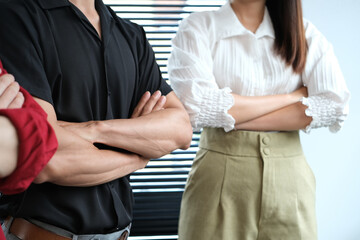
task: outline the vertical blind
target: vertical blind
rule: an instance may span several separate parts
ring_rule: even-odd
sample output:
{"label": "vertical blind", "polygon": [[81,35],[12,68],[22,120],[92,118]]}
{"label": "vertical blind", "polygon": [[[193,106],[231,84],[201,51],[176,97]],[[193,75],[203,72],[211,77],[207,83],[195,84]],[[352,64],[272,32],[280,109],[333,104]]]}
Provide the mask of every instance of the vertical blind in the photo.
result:
{"label": "vertical blind", "polygon": [[[146,168],[133,173],[130,178],[135,198],[134,215],[133,225],[130,239],[176,239],[178,218],[181,198],[190,168],[198,147],[200,133],[194,133],[191,145],[188,150],[177,150],[168,155],[158,159],[152,159]],[[169,83],[167,65],[171,50],[171,40],[175,35],[181,20],[189,16],[192,12],[216,10],[227,1],[225,0],[112,0],[104,0],[104,3],[111,7],[117,14],[120,18],[127,19],[144,27],[148,39],[154,50],[156,59],[162,73],[163,78]]]}

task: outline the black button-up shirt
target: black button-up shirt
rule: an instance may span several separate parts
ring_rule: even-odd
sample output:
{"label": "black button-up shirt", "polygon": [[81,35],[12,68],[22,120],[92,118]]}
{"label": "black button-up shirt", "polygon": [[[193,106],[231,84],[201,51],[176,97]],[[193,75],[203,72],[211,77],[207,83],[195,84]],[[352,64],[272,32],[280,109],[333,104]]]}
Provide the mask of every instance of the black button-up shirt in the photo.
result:
{"label": "black button-up shirt", "polygon": [[[115,13],[103,4],[101,0],[96,0],[96,8],[100,16],[102,35],[101,39],[94,28],[78,8],[66,0],[0,0],[0,57],[6,69],[15,76],[16,80],[33,95],[47,101],[53,105],[59,120],[74,122],[111,119],[129,118],[135,106],[145,91],[153,92],[159,89],[165,95],[172,90],[162,78],[152,50],[147,41],[143,29],[135,24],[117,17]],[[23,194],[12,196],[2,196],[0,200],[0,216],[4,217],[9,214],[16,217],[30,218],[52,224],[78,234],[101,233],[108,233],[127,226],[131,221],[133,199],[128,177],[124,177],[109,183],[93,187],[66,187],[48,183],[38,185],[34,184]]]}

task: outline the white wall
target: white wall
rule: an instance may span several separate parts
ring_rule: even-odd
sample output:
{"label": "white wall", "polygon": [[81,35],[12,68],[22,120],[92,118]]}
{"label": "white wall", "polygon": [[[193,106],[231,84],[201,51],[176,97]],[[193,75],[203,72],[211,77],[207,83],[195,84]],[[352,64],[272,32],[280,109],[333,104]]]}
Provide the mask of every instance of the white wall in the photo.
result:
{"label": "white wall", "polygon": [[308,135],[302,134],[303,147],[309,163],[313,169],[317,179],[317,211],[319,240],[360,240],[360,116],[360,4],[360,0],[303,0],[304,17],[311,21],[327,38],[333,45],[348,86],[352,95],[350,103],[350,114],[341,131],[335,135],[324,129],[315,130]]}

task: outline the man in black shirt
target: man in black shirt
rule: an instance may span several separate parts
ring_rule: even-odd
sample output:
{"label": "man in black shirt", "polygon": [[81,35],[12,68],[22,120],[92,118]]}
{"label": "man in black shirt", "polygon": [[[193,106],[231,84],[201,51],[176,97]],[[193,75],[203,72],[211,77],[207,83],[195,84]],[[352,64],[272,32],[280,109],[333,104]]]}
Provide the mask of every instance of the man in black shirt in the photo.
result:
{"label": "man in black shirt", "polygon": [[4,227],[18,237],[8,233],[8,237],[40,240],[54,238],[54,232],[68,239],[74,238],[89,239],[96,234],[97,239],[126,239],[124,233],[131,223],[133,198],[129,182],[128,174],[145,166],[150,158],[157,158],[175,149],[189,147],[192,133],[188,117],[182,105],[171,89],[162,78],[152,50],[146,39],[143,29],[135,24],[120,18],[100,0],[0,0],[0,56],[6,69],[12,73],[20,84],[32,94],[48,115],[48,119],[55,131],[59,142],[58,151],[36,181],[42,184],[32,184],[25,193],[13,196],[2,196],[0,200],[0,218],[12,216],[11,220],[5,222]]}

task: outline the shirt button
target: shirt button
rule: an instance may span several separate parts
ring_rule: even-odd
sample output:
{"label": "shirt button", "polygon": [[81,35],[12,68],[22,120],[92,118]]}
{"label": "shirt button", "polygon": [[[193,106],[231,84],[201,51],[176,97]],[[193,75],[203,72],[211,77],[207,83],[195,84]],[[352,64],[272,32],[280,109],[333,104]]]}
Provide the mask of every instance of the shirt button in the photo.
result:
{"label": "shirt button", "polygon": [[108,91],[108,96],[111,96],[111,91]]}
{"label": "shirt button", "polygon": [[263,152],[265,155],[269,155],[270,153],[270,149],[269,148],[265,148],[264,147]]}
{"label": "shirt button", "polygon": [[262,140],[262,141],[264,145],[268,145],[270,141],[270,138],[268,137],[264,137]]}

